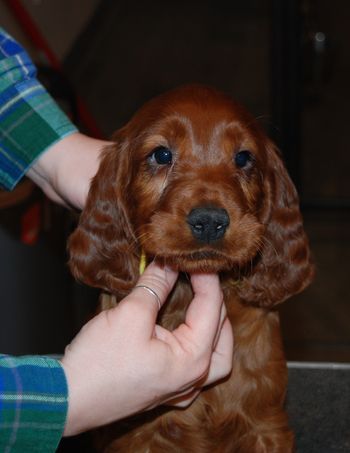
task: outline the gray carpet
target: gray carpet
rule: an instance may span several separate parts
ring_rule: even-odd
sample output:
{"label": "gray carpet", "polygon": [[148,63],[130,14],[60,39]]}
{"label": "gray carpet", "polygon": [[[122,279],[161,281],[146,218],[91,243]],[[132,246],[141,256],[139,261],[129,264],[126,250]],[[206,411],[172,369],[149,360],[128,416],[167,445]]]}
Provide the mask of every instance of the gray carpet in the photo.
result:
{"label": "gray carpet", "polygon": [[[290,420],[290,424],[296,435],[296,453],[350,453],[350,364],[334,364],[303,362],[289,362],[289,381],[287,403],[287,407]],[[79,451],[83,453],[92,453],[90,439],[86,436],[62,440],[58,453],[69,453]]]}
{"label": "gray carpet", "polygon": [[335,453],[350,452],[350,365],[340,364],[295,363],[291,362],[289,367],[288,411],[290,419],[290,423],[296,434],[297,453]]}

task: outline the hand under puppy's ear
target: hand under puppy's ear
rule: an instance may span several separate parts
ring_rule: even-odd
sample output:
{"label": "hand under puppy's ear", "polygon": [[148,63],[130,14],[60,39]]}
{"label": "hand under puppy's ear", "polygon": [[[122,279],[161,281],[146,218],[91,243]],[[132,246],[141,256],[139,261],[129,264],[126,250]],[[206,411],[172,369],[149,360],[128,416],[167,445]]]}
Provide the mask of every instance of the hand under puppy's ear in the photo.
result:
{"label": "hand under puppy's ear", "polygon": [[88,285],[100,288],[110,293],[127,294],[138,275],[138,268],[139,252],[133,230],[129,220],[129,214],[132,204],[128,198],[128,185],[130,181],[128,143],[124,138],[123,129],[115,137],[116,143],[109,146],[104,150],[98,172],[92,181],[86,205],[81,215],[78,226],[69,239],[68,246],[70,256],[69,265],[74,277]]}

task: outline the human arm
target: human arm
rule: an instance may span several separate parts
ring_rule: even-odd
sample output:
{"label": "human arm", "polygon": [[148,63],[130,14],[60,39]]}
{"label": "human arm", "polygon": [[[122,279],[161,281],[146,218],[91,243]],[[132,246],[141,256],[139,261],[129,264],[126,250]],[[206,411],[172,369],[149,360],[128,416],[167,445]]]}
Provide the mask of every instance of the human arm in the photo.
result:
{"label": "human arm", "polygon": [[0,27],[0,186],[12,190],[25,173],[54,201],[79,208],[83,207],[91,178],[97,172],[99,155],[102,149],[108,142],[92,138],[78,132],[76,127],[62,111],[36,77],[36,69],[26,51]]}

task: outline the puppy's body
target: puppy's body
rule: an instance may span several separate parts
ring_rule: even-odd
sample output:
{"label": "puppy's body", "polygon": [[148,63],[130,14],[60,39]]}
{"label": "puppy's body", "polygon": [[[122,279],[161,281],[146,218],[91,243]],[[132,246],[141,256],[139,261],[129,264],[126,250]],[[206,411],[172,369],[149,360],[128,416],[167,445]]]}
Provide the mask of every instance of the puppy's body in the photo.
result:
{"label": "puppy's body", "polygon": [[[288,426],[287,416],[283,409],[283,405],[287,380],[287,372],[280,338],[278,314],[264,309],[242,306],[233,288],[226,288],[224,292],[228,315],[232,323],[235,337],[235,348],[232,375],[220,383],[205,390],[190,407],[184,410],[173,410],[169,408],[156,409],[147,414],[142,414],[98,431],[96,439],[99,451],[114,453],[120,452],[155,453],[229,453],[238,452],[247,453],[274,452],[287,453],[293,451],[293,435]],[[192,297],[189,284],[183,279],[177,286],[160,318],[160,323],[169,328],[175,327],[181,321],[184,309]]]}
{"label": "puppy's body", "polygon": [[[219,272],[229,317],[232,323],[235,339],[234,366],[230,377],[203,392],[191,406],[184,410],[157,409],[101,430],[99,450],[110,452],[219,452],[288,452],[293,450],[293,436],[289,429],[283,406],[287,380],[286,366],[281,343],[278,316],[274,306],[304,288],[313,276],[307,241],[303,230],[296,191],[288,176],[278,153],[251,116],[227,97],[209,88],[195,86],[175,90],[146,104],[115,137],[116,145],[107,149],[91,188],[86,208],[81,217],[79,227],[70,240],[71,267],[77,278],[122,298],[132,287],[138,277],[138,264],[141,251],[184,272]],[[158,321],[167,328],[175,327],[182,319],[193,294],[188,281],[184,278],[178,282]]]}

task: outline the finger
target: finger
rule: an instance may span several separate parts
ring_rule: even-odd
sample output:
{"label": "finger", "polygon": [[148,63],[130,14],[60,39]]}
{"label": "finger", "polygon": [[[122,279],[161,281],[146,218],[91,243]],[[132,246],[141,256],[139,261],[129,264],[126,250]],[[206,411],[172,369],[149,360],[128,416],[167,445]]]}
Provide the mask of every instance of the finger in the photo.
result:
{"label": "finger", "polygon": [[127,306],[127,310],[123,310],[130,316],[134,331],[137,331],[148,338],[153,335],[155,324],[159,309],[159,303],[161,307],[166,300],[176,281],[178,274],[169,268],[163,267],[152,261],[147,267],[139,279],[131,293],[120,302],[119,307],[122,309]]}
{"label": "finger", "polygon": [[223,303],[221,307],[219,324],[218,327],[214,340],[213,345],[213,349],[215,349],[218,342],[222,327],[227,317],[227,311],[225,303]]}
{"label": "finger", "polygon": [[226,318],[222,326],[215,349],[212,355],[209,370],[207,377],[203,383],[203,385],[208,385],[213,383],[227,376],[231,372],[232,368],[234,348],[234,340],[232,328],[231,324],[228,318]]}
{"label": "finger", "polygon": [[194,297],[187,311],[185,321],[186,326],[191,330],[197,344],[203,351],[212,350],[216,335],[219,328],[221,313],[223,302],[223,295],[221,290],[218,276],[214,274],[199,274],[190,276],[194,293]]}
{"label": "finger", "polygon": [[201,390],[196,388],[192,388],[192,389],[186,391],[170,399],[166,400],[163,404],[169,406],[173,406],[179,408],[185,408],[189,406],[197,397],[201,392]]}

